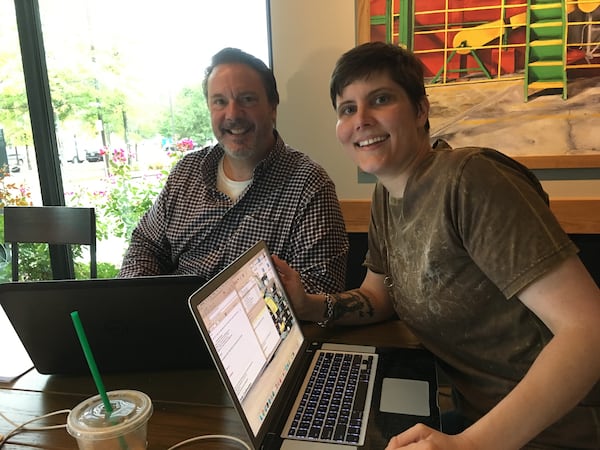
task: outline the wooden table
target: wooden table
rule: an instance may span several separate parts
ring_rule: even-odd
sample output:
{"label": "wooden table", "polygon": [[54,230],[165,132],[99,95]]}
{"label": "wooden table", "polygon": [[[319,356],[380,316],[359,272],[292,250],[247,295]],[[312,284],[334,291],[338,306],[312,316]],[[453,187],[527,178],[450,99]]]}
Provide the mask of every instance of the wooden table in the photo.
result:
{"label": "wooden table", "polygon": [[[135,389],[147,393],[152,399],[154,411],[149,423],[148,435],[149,449],[164,450],[186,439],[203,434],[227,434],[249,441],[244,428],[215,370],[203,370],[148,372],[102,375],[106,390]],[[87,398],[97,394],[91,376],[56,376],[42,375],[32,370],[11,383],[0,383],[0,411],[13,421],[19,424],[38,416],[62,409],[71,409]],[[398,322],[389,322],[384,324],[358,328],[322,329],[313,325],[304,325],[306,335],[312,339],[326,339],[332,341],[382,346],[387,345],[415,347],[419,344],[410,333]],[[20,450],[27,448],[60,449],[77,449],[76,442],[64,429],[20,433],[3,446],[3,450]],[[183,448],[222,449],[239,449],[241,445],[221,440],[208,440]],[[66,423],[66,414],[38,422],[36,426]],[[13,428],[10,424],[0,417],[0,433],[6,433]]]}

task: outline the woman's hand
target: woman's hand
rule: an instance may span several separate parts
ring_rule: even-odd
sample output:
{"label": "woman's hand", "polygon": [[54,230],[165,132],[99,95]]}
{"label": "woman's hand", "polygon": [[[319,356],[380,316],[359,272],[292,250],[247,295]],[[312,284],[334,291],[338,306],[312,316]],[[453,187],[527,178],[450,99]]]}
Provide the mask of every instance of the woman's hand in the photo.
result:
{"label": "woman's hand", "polygon": [[305,315],[310,311],[309,302],[305,290],[300,277],[299,273],[292,268],[284,261],[275,255],[271,255],[277,271],[287,293],[293,305],[295,311],[301,320],[314,320],[314,318],[308,317]]}
{"label": "woman's hand", "polygon": [[388,444],[385,450],[396,450],[400,449],[413,450],[475,450],[475,446],[462,434],[456,435],[446,435],[423,424],[419,424],[414,426],[402,433],[393,437]]}

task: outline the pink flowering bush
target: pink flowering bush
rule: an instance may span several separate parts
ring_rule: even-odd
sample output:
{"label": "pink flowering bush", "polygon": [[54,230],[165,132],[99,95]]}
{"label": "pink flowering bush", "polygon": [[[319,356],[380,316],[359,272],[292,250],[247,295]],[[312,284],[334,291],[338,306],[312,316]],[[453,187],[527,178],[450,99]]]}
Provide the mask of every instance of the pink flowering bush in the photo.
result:
{"label": "pink flowering bush", "polygon": [[0,169],[0,207],[9,206],[32,206],[31,195],[29,187],[22,183],[19,183],[12,181],[9,169],[5,166]]}
{"label": "pink flowering bush", "polygon": [[97,219],[97,234],[99,240],[115,237],[120,238],[125,242],[129,242],[133,230],[145,212],[149,210],[164,185],[170,169],[183,157],[185,153],[194,149],[196,144],[190,139],[182,139],[175,144],[176,150],[168,152],[170,164],[163,169],[149,173],[139,173],[131,163],[136,159],[125,148],[101,149],[106,166],[107,178],[104,184],[105,189],[92,191],[83,191],[64,193],[68,197],[67,204],[74,205],[90,205],[95,207]]}
{"label": "pink flowering bush", "polygon": [[175,145],[176,150],[168,153],[171,162],[168,167],[151,174],[141,174],[133,169],[131,161],[135,159],[125,148],[103,149],[99,150],[107,164],[107,177],[106,190],[91,192],[86,193],[88,202],[81,198],[82,193],[70,193],[71,199],[71,204],[87,204],[92,203],[96,208],[98,220],[97,228],[99,239],[105,239],[109,236],[114,236],[129,241],[133,230],[142,216],[152,205],[163,186],[170,170],[187,152],[195,149],[195,144],[192,139],[185,138],[178,141]]}
{"label": "pink flowering bush", "polygon": [[194,149],[195,145],[192,139],[187,138],[183,138],[185,139],[182,139],[176,143],[176,147],[179,151],[183,152],[190,151]]}
{"label": "pink flowering bush", "polygon": [[[20,261],[23,268],[20,273],[21,279],[44,279],[51,275],[48,248],[46,244],[26,243],[21,245],[20,250]],[[13,181],[8,167],[5,166],[0,169],[0,208],[7,206],[32,206],[31,192],[28,186],[21,182]],[[4,244],[4,220],[0,217],[0,282],[9,281],[12,277],[12,272],[10,260],[10,248]]]}
{"label": "pink flowering bush", "polygon": [[164,171],[150,175],[140,174],[134,171],[130,162],[132,158],[126,149],[116,148],[111,150],[105,149],[101,151],[107,163],[109,173],[105,191],[98,191],[91,194],[95,199],[94,203],[100,219],[98,225],[100,237],[115,236],[129,241],[132,232],[141,217],[151,206],[163,186],[166,175]]}

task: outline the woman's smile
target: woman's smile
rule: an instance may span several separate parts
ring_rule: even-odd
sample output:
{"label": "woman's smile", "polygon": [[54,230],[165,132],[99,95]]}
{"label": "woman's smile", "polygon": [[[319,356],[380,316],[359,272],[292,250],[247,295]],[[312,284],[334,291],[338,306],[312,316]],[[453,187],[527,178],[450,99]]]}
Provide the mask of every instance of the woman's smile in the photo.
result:
{"label": "woman's smile", "polygon": [[355,145],[356,146],[360,148],[363,148],[371,146],[371,145],[379,143],[389,139],[389,135],[382,135],[384,136],[373,137],[358,141]]}

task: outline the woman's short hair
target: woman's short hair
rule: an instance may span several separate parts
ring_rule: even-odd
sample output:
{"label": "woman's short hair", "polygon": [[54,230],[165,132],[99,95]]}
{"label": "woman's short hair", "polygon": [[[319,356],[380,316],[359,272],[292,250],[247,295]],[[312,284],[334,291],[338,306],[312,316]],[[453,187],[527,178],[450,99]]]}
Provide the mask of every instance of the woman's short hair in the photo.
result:
{"label": "woman's short hair", "polygon": [[[420,60],[411,52],[397,45],[383,42],[369,42],[360,45],[344,53],[338,60],[332,73],[330,81],[330,95],[332,104],[335,110],[337,96],[342,94],[344,88],[355,81],[369,78],[372,74],[387,73],[393,81],[403,88],[417,112],[420,108],[420,101],[426,96],[423,66]],[[429,130],[429,121],[428,119],[424,129]]]}

